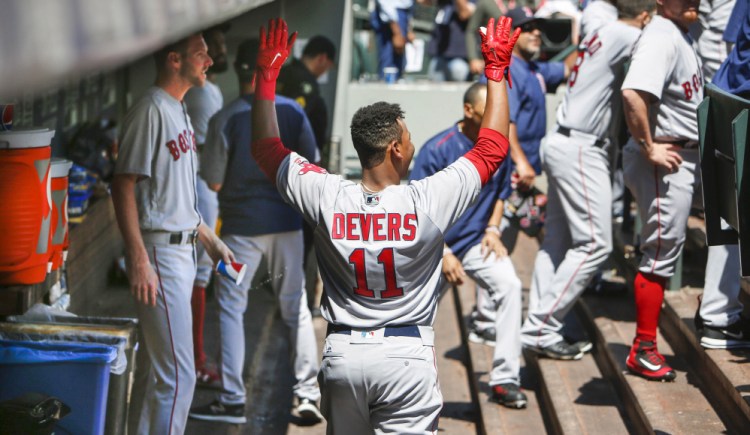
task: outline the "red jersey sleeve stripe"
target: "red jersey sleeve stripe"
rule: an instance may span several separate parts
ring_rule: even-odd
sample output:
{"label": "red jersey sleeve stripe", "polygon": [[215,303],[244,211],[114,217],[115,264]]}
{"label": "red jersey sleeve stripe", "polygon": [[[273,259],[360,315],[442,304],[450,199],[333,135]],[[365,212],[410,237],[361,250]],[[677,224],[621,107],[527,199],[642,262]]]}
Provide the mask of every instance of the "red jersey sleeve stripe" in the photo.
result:
{"label": "red jersey sleeve stripe", "polygon": [[261,169],[274,185],[276,185],[276,178],[278,169],[282,162],[292,151],[286,148],[278,137],[272,138],[265,138],[252,142],[251,147],[251,154]]}
{"label": "red jersey sleeve stripe", "polygon": [[464,155],[476,168],[479,174],[482,185],[486,184],[497,169],[507,156],[509,145],[508,139],[503,135],[495,130],[486,128],[482,128],[479,133],[478,138],[473,149],[469,151]]}

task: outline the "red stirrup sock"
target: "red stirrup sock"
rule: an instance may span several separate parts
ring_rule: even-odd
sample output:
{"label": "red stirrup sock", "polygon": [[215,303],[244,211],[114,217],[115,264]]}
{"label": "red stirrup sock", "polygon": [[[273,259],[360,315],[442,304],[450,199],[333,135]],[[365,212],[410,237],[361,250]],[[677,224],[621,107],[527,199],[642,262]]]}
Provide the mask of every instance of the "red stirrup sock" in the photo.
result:
{"label": "red stirrup sock", "polygon": [[666,278],[650,274],[646,274],[639,272],[636,276],[634,283],[634,288],[637,320],[636,337],[644,341],[648,341],[655,342],[659,316],[664,297],[664,293]]}

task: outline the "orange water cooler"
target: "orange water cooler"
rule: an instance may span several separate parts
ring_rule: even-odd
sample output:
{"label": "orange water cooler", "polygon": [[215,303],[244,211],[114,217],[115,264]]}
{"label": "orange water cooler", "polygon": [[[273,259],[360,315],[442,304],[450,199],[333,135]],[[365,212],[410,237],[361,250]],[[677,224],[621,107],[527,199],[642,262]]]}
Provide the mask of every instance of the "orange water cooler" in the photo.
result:
{"label": "orange water cooler", "polygon": [[51,149],[50,144],[55,130],[39,129],[37,130],[14,130],[0,133],[0,224],[0,230],[3,235],[0,239],[0,285],[26,285],[39,283],[45,280],[48,264],[51,232],[50,228],[52,219],[49,176]]}
{"label": "orange water cooler", "polygon": [[54,271],[59,269],[65,261],[69,244],[68,217],[67,211],[68,195],[68,174],[73,162],[64,159],[56,158],[52,158],[50,170],[51,198],[52,210],[50,255],[49,264],[49,270]]}

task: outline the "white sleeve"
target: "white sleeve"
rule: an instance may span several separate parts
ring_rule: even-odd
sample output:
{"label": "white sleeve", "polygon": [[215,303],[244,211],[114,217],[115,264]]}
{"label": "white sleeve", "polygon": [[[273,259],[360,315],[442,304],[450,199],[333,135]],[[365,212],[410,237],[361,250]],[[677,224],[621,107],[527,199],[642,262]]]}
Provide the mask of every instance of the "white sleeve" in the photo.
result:
{"label": "white sleeve", "polygon": [[630,89],[648,92],[660,100],[665,84],[669,82],[669,77],[673,69],[675,58],[674,45],[664,39],[665,35],[658,32],[651,32],[642,35],[635,48],[628,72],[622,86],[623,90]]}
{"label": "white sleeve", "polygon": [[482,187],[478,171],[468,159],[461,157],[451,165],[433,175],[417,181],[412,181],[409,186],[415,204],[421,209],[426,212],[436,226],[444,232],[459,219],[466,209],[470,207],[478,195]]}
{"label": "white sleeve", "polygon": [[330,208],[335,200],[343,180],[340,176],[328,173],[325,169],[311,163],[299,154],[292,152],[282,162],[277,172],[277,189],[284,200],[291,205],[310,221],[317,223],[320,218],[320,211]]}

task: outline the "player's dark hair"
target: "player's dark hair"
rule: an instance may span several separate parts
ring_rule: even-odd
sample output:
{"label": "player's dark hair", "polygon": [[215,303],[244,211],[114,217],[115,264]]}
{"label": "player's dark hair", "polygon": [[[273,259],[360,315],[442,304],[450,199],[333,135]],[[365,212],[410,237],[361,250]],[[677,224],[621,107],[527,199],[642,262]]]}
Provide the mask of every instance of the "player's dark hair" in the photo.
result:
{"label": "player's dark hair", "polygon": [[630,19],[635,18],[644,11],[651,12],[656,9],[656,4],[655,0],[617,0],[617,2],[613,3],[616,7],[618,11],[618,18]]}
{"label": "player's dark hair", "polygon": [[156,64],[157,71],[162,71],[166,64],[169,53],[174,52],[186,57],[189,45],[189,41],[193,36],[201,34],[194,34],[167,45],[155,52],[153,56]]}
{"label": "player's dark hair", "polygon": [[311,38],[305,46],[303,50],[302,57],[314,57],[320,54],[325,54],[331,61],[335,60],[336,49],[334,43],[326,37],[321,35],[318,35]]}
{"label": "player's dark hair", "polygon": [[363,169],[373,168],[384,161],[387,145],[394,140],[400,142],[403,131],[397,120],[404,118],[404,113],[399,105],[382,102],[378,102],[371,105],[360,108],[353,116],[350,127],[353,144],[358,154]]}
{"label": "player's dark hair", "polygon": [[463,101],[464,104],[469,104],[473,105],[477,104],[482,96],[482,91],[486,89],[486,84],[476,82],[471,84],[464,94]]}
{"label": "player's dark hair", "polygon": [[259,38],[250,38],[241,42],[238,48],[234,66],[239,79],[240,83],[250,83],[252,80],[255,72],[260,43]]}

